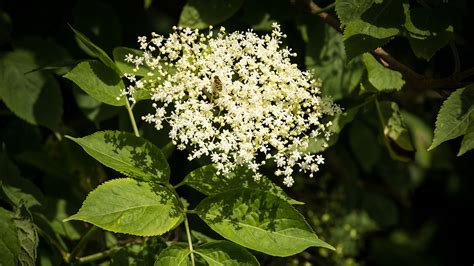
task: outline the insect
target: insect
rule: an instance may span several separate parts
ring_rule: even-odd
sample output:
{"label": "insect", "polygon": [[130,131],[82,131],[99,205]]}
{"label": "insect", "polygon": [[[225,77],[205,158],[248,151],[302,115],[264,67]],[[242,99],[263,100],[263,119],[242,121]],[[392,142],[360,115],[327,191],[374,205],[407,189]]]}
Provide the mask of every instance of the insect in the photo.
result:
{"label": "insect", "polygon": [[212,90],[214,95],[216,96],[221,92],[223,87],[222,83],[220,79],[216,74],[215,76],[213,76]]}

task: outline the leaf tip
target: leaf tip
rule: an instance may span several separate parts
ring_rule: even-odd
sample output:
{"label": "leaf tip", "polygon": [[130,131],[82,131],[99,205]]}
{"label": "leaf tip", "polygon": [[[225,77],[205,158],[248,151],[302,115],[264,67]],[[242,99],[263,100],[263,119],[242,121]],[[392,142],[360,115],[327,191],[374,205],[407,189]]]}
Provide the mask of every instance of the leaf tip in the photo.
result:
{"label": "leaf tip", "polygon": [[321,245],[318,247],[322,248],[325,248],[329,249],[333,251],[336,251],[336,248],[329,244],[321,240]]}
{"label": "leaf tip", "polygon": [[428,147],[427,151],[431,151],[432,150],[438,146],[438,144],[433,143],[429,146],[431,147]]}

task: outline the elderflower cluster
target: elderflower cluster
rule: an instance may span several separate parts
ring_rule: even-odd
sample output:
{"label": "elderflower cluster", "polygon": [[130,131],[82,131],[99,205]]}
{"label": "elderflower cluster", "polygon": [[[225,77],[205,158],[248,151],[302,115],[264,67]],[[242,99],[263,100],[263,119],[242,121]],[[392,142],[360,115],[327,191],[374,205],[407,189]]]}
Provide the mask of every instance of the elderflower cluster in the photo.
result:
{"label": "elderflower cluster", "polygon": [[[275,174],[284,178],[283,183],[287,186],[292,186],[294,181],[292,176],[295,170],[306,172],[312,177],[324,160],[323,156],[306,153],[310,138],[318,138],[327,141],[331,133],[329,129],[330,123],[322,123],[321,118],[327,114],[332,115],[341,110],[328,99],[320,96],[320,83],[312,78],[308,72],[300,71],[295,64],[290,63],[290,58],[297,55],[286,48],[281,47],[282,39],[286,37],[280,30],[280,26],[274,23],[271,35],[260,36],[251,31],[243,32],[226,33],[224,27],[215,32],[211,26],[207,34],[187,28],[175,27],[173,32],[166,38],[153,32],[151,38],[141,37],[137,38],[144,55],[127,55],[126,61],[135,65],[134,73],[125,75],[132,82],[122,94],[132,101],[141,90],[149,92],[156,112],[143,116],[143,120],[154,124],[157,130],[162,129],[164,123],[168,123],[171,129],[169,135],[175,145],[180,149],[189,149],[189,160],[207,156],[215,163],[219,172],[225,174],[239,166],[246,166],[254,172],[257,180],[261,177],[258,169],[267,162],[272,161],[276,164]],[[139,73],[145,76],[139,79]]]}

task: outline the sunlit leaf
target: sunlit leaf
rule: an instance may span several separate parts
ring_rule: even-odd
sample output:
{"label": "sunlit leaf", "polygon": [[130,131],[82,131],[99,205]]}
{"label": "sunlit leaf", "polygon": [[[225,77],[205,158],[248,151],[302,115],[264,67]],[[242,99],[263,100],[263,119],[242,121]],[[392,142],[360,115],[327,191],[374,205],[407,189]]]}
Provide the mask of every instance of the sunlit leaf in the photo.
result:
{"label": "sunlit leaf", "polygon": [[207,165],[193,171],[186,176],[184,180],[184,183],[192,187],[206,195],[214,195],[226,191],[238,188],[251,188],[271,193],[287,201],[291,204],[303,204],[303,203],[290,198],[285,193],[281,188],[263,175],[260,180],[256,181],[254,178],[254,172],[243,167],[240,167],[233,171],[224,175],[217,175],[217,169],[215,165]]}
{"label": "sunlit leaf", "polygon": [[111,266],[134,266],[153,265],[157,259],[159,254],[167,247],[166,242],[160,237],[154,237],[148,239],[142,243],[130,243],[121,248],[122,249],[115,253],[111,259]]}
{"label": "sunlit leaf", "polygon": [[182,266],[187,265],[185,266],[191,265],[190,253],[191,253],[187,245],[183,243],[177,243],[170,246],[164,250],[159,254],[158,258],[155,262],[154,266]]}
{"label": "sunlit leaf", "polygon": [[319,239],[307,223],[302,215],[287,202],[272,194],[256,190],[248,189],[238,189],[227,191],[204,199],[196,208],[198,215],[215,231],[227,239],[245,247],[276,256],[290,256],[298,253],[311,246],[323,247],[333,249],[330,245]]}
{"label": "sunlit leaf", "polygon": [[106,52],[96,45],[88,38],[83,34],[71,26],[71,28],[73,31],[78,40],[82,42],[91,52],[91,55],[97,58],[104,64],[109,68],[116,72],[116,73],[120,73],[120,71],[117,67],[112,59],[108,56]]}
{"label": "sunlit leaf", "polygon": [[458,155],[459,156],[463,155],[465,153],[470,150],[474,148],[474,123],[471,123],[467,130],[467,131],[462,140],[460,149]]}
{"label": "sunlit leaf", "polygon": [[231,242],[225,241],[212,241],[196,248],[196,253],[200,255],[210,266],[231,265],[243,265],[247,266],[260,265],[255,257],[248,251],[244,248]]}
{"label": "sunlit leaf", "polygon": [[351,59],[358,55],[368,52],[378,47],[382,47],[394,37],[400,33],[400,28],[404,21],[404,12],[402,4],[405,1],[384,1],[381,3],[375,3],[368,9],[357,19],[353,19],[347,23],[344,29],[344,42],[348,58]]}
{"label": "sunlit leaf", "polygon": [[371,54],[365,53],[363,56],[363,61],[368,71],[368,82],[378,91],[386,91],[401,90],[401,89],[405,83],[400,72],[399,72],[386,68],[375,59]]}
{"label": "sunlit leaf", "polygon": [[470,85],[466,87],[458,89],[449,96],[447,100],[445,100],[437,116],[433,141],[428,150],[431,150],[446,141],[460,136],[466,134],[468,129],[474,122],[474,85]]}
{"label": "sunlit leaf", "polygon": [[169,166],[165,158],[160,149],[145,139],[126,132],[114,131],[100,131],[91,135],[81,138],[68,137],[79,145],[90,155],[103,164],[113,169],[130,177],[156,182],[164,183],[168,182],[170,171]]}
{"label": "sunlit leaf", "polygon": [[361,15],[366,11],[375,3],[379,3],[384,0],[335,0],[336,6],[335,10],[342,24],[346,24],[350,22],[355,20],[360,19]]}
{"label": "sunlit leaf", "polygon": [[84,61],[79,64],[64,76],[66,78],[72,81],[89,95],[100,101],[110,105],[117,106],[125,105],[125,101],[124,98],[117,99],[120,95],[122,90],[125,89],[125,85],[119,75],[114,71],[105,65],[97,61]]}
{"label": "sunlit leaf", "polygon": [[126,62],[125,59],[128,54],[132,54],[134,56],[138,56],[142,57],[143,55],[143,51],[135,49],[124,47],[116,47],[113,51],[113,57],[115,62],[117,66],[120,70],[122,74],[128,73],[129,74],[133,74],[137,76],[146,76],[148,72],[153,71],[145,65],[141,65],[138,70],[139,71],[134,71],[135,66],[136,65],[130,62]]}
{"label": "sunlit leaf", "polygon": [[153,185],[148,183],[128,178],[115,179],[102,184],[90,193],[84,202],[78,213],[64,220],[64,221],[79,220],[91,223],[99,227],[113,232],[124,233],[141,236],[149,236],[160,235],[168,231],[176,225],[182,218],[183,213],[179,206],[178,200],[169,190],[162,186],[157,184]]}

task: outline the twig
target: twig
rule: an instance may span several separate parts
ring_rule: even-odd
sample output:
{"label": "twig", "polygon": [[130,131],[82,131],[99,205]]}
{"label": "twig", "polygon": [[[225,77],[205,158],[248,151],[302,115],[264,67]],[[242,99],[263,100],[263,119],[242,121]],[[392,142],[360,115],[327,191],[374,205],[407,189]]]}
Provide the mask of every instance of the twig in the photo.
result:
{"label": "twig", "polygon": [[323,9],[321,8],[311,0],[305,0],[306,4],[308,5],[309,9],[312,14],[316,14],[326,23],[338,31],[338,32],[343,33],[342,28],[341,30],[341,25],[338,19],[323,11]]}
{"label": "twig", "polygon": [[[474,75],[474,67],[460,72],[453,73],[451,76],[445,78],[437,79],[420,74],[414,71],[410,68],[391,56],[391,55],[382,48],[378,48],[371,52],[371,54],[376,57],[381,64],[385,67],[400,72],[406,81],[414,87],[426,90],[449,89],[456,89],[464,86],[468,83],[462,81]],[[311,0],[304,0],[310,13],[318,15],[322,21],[329,25],[340,33],[342,34],[343,32],[340,21],[332,15],[327,13]]]}

